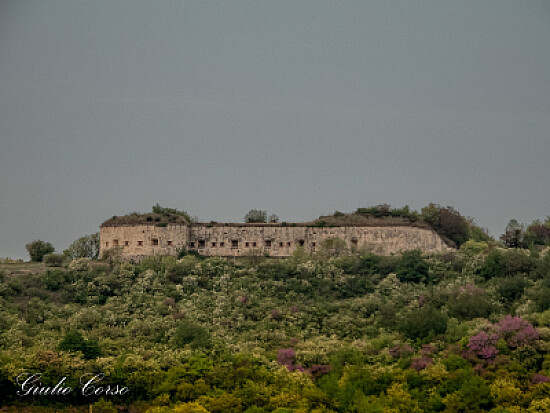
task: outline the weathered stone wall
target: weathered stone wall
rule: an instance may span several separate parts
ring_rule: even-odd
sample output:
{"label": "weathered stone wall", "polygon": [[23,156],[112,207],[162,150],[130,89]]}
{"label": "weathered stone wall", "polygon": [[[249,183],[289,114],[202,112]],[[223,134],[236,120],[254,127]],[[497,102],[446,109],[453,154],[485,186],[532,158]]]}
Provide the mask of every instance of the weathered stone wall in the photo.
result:
{"label": "weathered stone wall", "polygon": [[408,226],[362,226],[328,227],[266,225],[225,225],[193,224],[189,226],[168,224],[165,228],[151,225],[101,227],[101,250],[122,246],[123,258],[137,260],[145,256],[156,254],[176,255],[178,250],[183,247],[197,250],[201,255],[216,256],[241,256],[267,252],[270,256],[279,257],[289,256],[300,246],[311,252],[317,251],[323,241],[330,238],[338,238],[344,240],[349,248],[365,248],[382,255],[387,255],[413,249],[420,249],[427,252],[437,252],[451,249],[437,233],[430,229]]}
{"label": "weathered stone wall", "polygon": [[124,259],[140,260],[144,257],[157,254],[170,255],[176,255],[178,250],[187,246],[188,238],[188,226],[184,225],[169,225],[165,227],[160,227],[153,225],[122,225],[120,226],[108,226],[100,228],[100,253],[107,249],[118,247],[122,248],[122,254]]}

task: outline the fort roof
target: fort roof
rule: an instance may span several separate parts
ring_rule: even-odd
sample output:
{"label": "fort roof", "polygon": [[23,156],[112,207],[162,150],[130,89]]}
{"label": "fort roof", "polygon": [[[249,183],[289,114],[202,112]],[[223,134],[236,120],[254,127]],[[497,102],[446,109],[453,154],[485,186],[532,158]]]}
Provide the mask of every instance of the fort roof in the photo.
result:
{"label": "fort roof", "polygon": [[170,214],[148,213],[144,214],[138,213],[133,213],[123,216],[114,216],[101,224],[101,227],[133,225],[147,225],[180,224],[178,225],[188,224],[189,222],[185,215],[181,214]]}
{"label": "fort roof", "polygon": [[154,225],[158,226],[175,225],[206,226],[206,227],[221,226],[228,226],[233,227],[237,226],[248,227],[345,227],[349,226],[366,227],[410,226],[431,229],[431,226],[422,220],[413,220],[405,218],[395,217],[384,217],[378,218],[354,214],[344,214],[336,216],[322,216],[313,221],[305,222],[255,223],[221,223],[213,221],[209,222],[191,222],[182,214],[133,213],[123,216],[114,216],[101,224],[101,227],[132,226],[137,225]]}

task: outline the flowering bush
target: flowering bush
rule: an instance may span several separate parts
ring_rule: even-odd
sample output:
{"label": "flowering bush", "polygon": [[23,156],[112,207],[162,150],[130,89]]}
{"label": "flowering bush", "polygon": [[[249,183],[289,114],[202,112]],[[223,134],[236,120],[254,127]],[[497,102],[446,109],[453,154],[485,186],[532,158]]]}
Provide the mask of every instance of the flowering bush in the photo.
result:
{"label": "flowering bush", "polygon": [[479,357],[485,359],[493,359],[497,355],[499,351],[496,347],[499,337],[496,333],[490,334],[490,335],[483,331],[470,338],[469,342],[467,346],[473,352]]}
{"label": "flowering bush", "polygon": [[498,322],[496,326],[499,336],[504,339],[510,348],[515,348],[532,344],[539,339],[539,332],[527,321],[522,319],[518,316],[512,317],[508,315]]}
{"label": "flowering bush", "polygon": [[419,358],[414,358],[412,361],[410,368],[415,370],[418,371],[422,370],[427,367],[433,364],[433,360],[429,357],[427,356],[423,356]]}
{"label": "flowering bush", "polygon": [[540,384],[550,382],[550,377],[540,374],[539,375],[538,373],[533,376],[532,381],[533,384]]}
{"label": "flowering bush", "polygon": [[286,366],[291,373],[292,371],[307,372],[311,377],[316,378],[322,376],[330,371],[330,365],[312,365],[309,369],[305,369],[301,364],[295,364],[295,351],[291,348],[286,348],[278,350],[277,360],[280,364]]}
{"label": "flowering bush", "polygon": [[294,364],[295,358],[295,351],[291,348],[284,348],[286,349],[281,349],[278,351],[277,360],[280,364],[287,366],[290,366]]}
{"label": "flowering bush", "polygon": [[389,350],[389,355],[395,358],[399,358],[402,356],[411,355],[409,354],[414,354],[414,350],[409,344],[405,343],[405,344],[398,345],[390,349]]}

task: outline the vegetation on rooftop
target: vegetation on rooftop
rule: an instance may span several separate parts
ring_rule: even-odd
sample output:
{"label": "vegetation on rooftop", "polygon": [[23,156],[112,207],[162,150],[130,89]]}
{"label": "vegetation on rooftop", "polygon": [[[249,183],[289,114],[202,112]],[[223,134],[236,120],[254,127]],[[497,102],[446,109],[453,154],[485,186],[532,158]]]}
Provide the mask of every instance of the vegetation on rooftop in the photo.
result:
{"label": "vegetation on rooftop", "polygon": [[160,206],[158,203],[152,207],[152,211],[149,213],[134,212],[123,216],[114,216],[110,219],[103,222],[102,226],[128,225],[149,224],[162,225],[171,223],[172,224],[183,224],[195,221],[193,220],[187,212],[178,210],[173,208],[167,208]]}

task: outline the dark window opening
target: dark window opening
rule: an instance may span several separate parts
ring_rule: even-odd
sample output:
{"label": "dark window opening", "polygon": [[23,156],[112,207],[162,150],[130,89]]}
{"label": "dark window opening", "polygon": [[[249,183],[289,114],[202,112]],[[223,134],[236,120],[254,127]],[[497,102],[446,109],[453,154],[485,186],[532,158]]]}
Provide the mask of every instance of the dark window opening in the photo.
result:
{"label": "dark window opening", "polygon": [[220,242],[220,247],[224,247],[225,243],[224,242]]}
{"label": "dark window opening", "polygon": [[301,245],[302,247],[305,245],[305,241],[303,240],[299,240],[298,242],[300,247]]}
{"label": "dark window opening", "polygon": [[233,249],[237,249],[239,245],[237,244],[239,244],[238,240],[232,240],[231,243],[232,243],[231,248]]}
{"label": "dark window opening", "polygon": [[316,246],[316,242],[312,242],[312,248],[315,248]]}
{"label": "dark window opening", "polygon": [[119,242],[118,240],[113,240],[113,243],[115,247],[118,246]]}
{"label": "dark window opening", "polygon": [[159,240],[157,239],[152,239],[152,245],[159,245]]}
{"label": "dark window opening", "polygon": [[356,246],[358,243],[358,242],[357,238],[352,238],[351,241],[352,244]]}
{"label": "dark window opening", "polygon": [[107,242],[105,243],[106,247],[109,247],[109,242]]}
{"label": "dark window opening", "polygon": [[287,247],[290,247],[291,246],[291,242],[287,242]]}
{"label": "dark window opening", "polygon": [[257,242],[253,242],[253,247],[256,247],[257,246]]}
{"label": "dark window opening", "polygon": [[201,248],[205,248],[205,240],[199,240],[198,243],[198,247]]}
{"label": "dark window opening", "polygon": [[195,248],[195,242],[191,242],[189,243],[190,247],[191,248]]}
{"label": "dark window opening", "polygon": [[279,247],[283,247],[284,243],[283,245],[283,242],[279,242]]}
{"label": "dark window opening", "polygon": [[216,247],[216,242],[212,242],[211,245],[211,247]]}
{"label": "dark window opening", "polygon": [[124,245],[127,246],[129,246],[129,241],[125,241]]}
{"label": "dark window opening", "polygon": [[138,241],[138,246],[143,246],[143,241]]}
{"label": "dark window opening", "polygon": [[267,248],[271,248],[271,240],[266,240],[265,243],[265,247]]}
{"label": "dark window opening", "polygon": [[173,242],[171,241],[167,241],[167,245],[170,246],[172,246]]}

